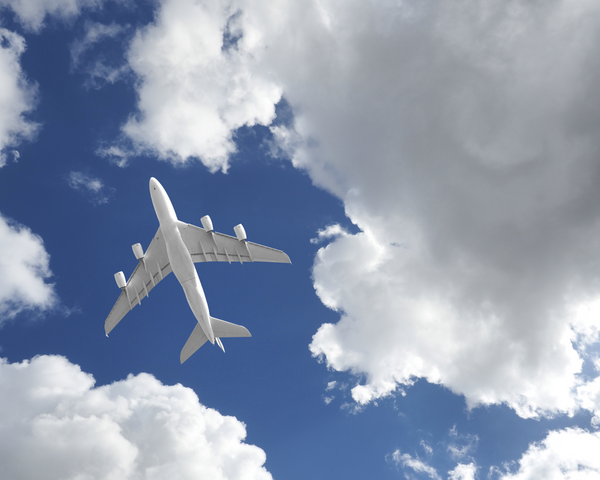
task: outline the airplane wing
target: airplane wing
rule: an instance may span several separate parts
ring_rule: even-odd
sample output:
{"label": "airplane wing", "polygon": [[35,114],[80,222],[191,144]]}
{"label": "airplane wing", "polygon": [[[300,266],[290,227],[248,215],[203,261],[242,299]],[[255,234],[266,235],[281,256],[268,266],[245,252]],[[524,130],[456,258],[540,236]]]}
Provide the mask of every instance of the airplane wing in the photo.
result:
{"label": "airplane wing", "polygon": [[121,320],[132,308],[141,303],[141,299],[147,296],[150,291],[165,277],[172,271],[166,249],[166,247],[162,233],[159,227],[144,256],[139,262],[108,316],[105,322],[105,331],[107,335]]}
{"label": "airplane wing", "polygon": [[184,242],[190,253],[194,263],[207,262],[260,262],[292,263],[287,255],[282,251],[251,242],[241,241],[234,237],[216,232],[208,232],[199,227],[182,222],[178,222],[178,227]]}

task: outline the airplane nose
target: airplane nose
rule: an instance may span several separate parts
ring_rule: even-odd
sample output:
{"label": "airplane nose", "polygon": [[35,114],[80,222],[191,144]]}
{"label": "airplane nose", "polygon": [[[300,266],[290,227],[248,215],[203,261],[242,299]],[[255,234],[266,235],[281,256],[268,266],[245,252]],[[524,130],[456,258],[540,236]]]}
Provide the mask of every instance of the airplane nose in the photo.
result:
{"label": "airplane nose", "polygon": [[154,190],[156,190],[160,184],[159,183],[154,177],[151,177],[149,183],[149,184],[151,191]]}

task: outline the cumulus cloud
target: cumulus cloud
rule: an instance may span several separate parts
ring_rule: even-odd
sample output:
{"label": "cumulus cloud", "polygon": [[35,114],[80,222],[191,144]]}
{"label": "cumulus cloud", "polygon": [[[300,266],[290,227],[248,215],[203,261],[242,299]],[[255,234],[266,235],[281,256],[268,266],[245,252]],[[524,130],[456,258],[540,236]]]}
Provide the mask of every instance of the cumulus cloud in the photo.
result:
{"label": "cumulus cloud", "polygon": [[[297,166],[307,170],[315,182],[344,200],[347,215],[363,232],[338,238],[319,251],[313,270],[315,289],[325,305],[342,313],[339,323],[323,325],[312,340],[311,351],[334,369],[366,375],[366,381],[352,389],[353,399],[364,404],[422,377],[465,395],[469,406],[505,402],[525,417],[573,411],[578,405],[574,395],[583,358],[573,342],[590,331],[580,327],[572,309],[599,298],[600,257],[596,151],[598,147],[594,86],[599,77],[596,41],[600,16],[596,3],[556,1],[542,3],[508,2],[349,2],[342,8],[334,2],[315,2],[286,27],[295,34],[284,57],[279,42],[268,38],[270,58],[285,84],[283,91],[296,113],[294,128],[273,129]],[[246,17],[251,27],[260,24],[253,9]]]}
{"label": "cumulus cloud", "polygon": [[524,417],[570,413],[582,405],[575,392],[586,383],[579,375],[588,348],[599,341],[593,321],[577,312],[600,299],[600,243],[598,111],[600,4],[581,0],[463,2],[459,1],[309,1],[273,0],[267,8],[256,0],[201,3],[188,0],[163,0],[153,23],[137,33],[128,51],[128,63],[138,78],[139,110],[122,129],[134,147],[120,148],[118,160],[125,163],[129,152],[147,151],[178,164],[198,157],[212,171],[228,169],[228,156],[234,151],[233,132],[242,125],[270,124],[282,93],[293,110],[294,122],[270,127],[278,150],[311,176],[314,183],[342,199],[348,216],[362,231],[356,234],[325,229],[316,239],[331,241],[318,252],[313,272],[315,290],[325,305],[341,313],[339,323],[322,325],[309,348],[333,370],[354,372],[364,381],[351,389],[354,400],[362,405],[410,384],[419,376],[465,396],[469,407],[504,402]]}
{"label": "cumulus cloud", "polygon": [[0,214],[0,266],[0,325],[5,321],[14,317],[23,310],[32,310],[40,312],[53,307],[58,303],[53,284],[45,282],[52,274],[49,267],[49,255],[46,251],[42,239],[25,226],[4,217]]}
{"label": "cumulus cloud", "polygon": [[559,480],[591,479],[600,477],[600,457],[598,453],[600,449],[600,432],[591,433],[577,428],[568,429],[550,432],[546,438],[541,442],[530,445],[527,451],[520,460],[518,471],[514,473],[509,473],[501,476],[499,480],[535,480],[540,479]]}
{"label": "cumulus cloud", "polygon": [[107,203],[111,194],[113,193],[114,189],[105,186],[102,180],[85,173],[72,171],[67,177],[67,181],[70,187],[80,192],[90,200],[95,205],[103,204]]}
{"label": "cumulus cloud", "polygon": [[94,378],[63,357],[55,356],[40,356],[28,361],[10,364],[5,360],[0,361],[0,433],[0,477],[5,478],[43,478],[47,479],[84,478],[104,479],[173,478],[186,479],[209,478],[217,480],[251,479],[272,480],[271,476],[263,466],[266,456],[260,448],[243,443],[246,434],[245,425],[233,417],[225,416],[200,404],[195,392],[181,385],[165,386],[149,374],[130,375],[127,379],[100,387],[94,387]]}
{"label": "cumulus cloud", "polygon": [[160,5],[154,22],[136,33],[127,55],[129,66],[138,78],[138,112],[130,118],[122,128],[134,151],[151,154],[178,164],[197,158],[212,171],[227,170],[229,157],[235,150],[234,131],[242,126],[269,125],[275,116],[275,105],[281,97],[281,88],[272,81],[268,73],[259,71],[255,66],[265,46],[251,41],[237,41],[236,9],[227,2],[198,2],[191,0],[164,0]]}
{"label": "cumulus cloud", "polygon": [[0,167],[5,165],[10,153],[16,161],[19,157],[18,151],[10,149],[22,140],[32,139],[35,135],[38,128],[37,124],[28,120],[25,116],[36,106],[37,89],[35,85],[29,82],[22,71],[19,60],[25,49],[25,42],[22,36],[0,27]]}
{"label": "cumulus cloud", "polygon": [[13,10],[21,24],[30,31],[37,32],[43,27],[45,19],[50,16],[57,19],[65,21],[74,19],[84,9],[89,9],[99,6],[103,0],[0,0],[0,7],[9,8]]}

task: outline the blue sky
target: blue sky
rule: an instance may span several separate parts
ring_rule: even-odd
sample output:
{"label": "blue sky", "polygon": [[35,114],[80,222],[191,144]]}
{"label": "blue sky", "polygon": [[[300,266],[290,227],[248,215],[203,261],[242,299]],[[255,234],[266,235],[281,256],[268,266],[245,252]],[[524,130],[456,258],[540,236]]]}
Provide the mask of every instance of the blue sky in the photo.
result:
{"label": "blue sky", "polygon": [[[600,9],[587,1],[555,0],[539,5],[519,1],[337,2],[159,0],[155,2],[8,0],[0,2],[0,358],[0,478],[27,478],[404,479],[600,479],[600,359],[600,215],[597,95]],[[137,265],[130,245],[147,247],[158,226],[148,190],[150,176],[163,184],[181,220],[198,225],[208,213],[217,231],[233,235],[233,226],[242,222],[251,241],[286,251],[293,264],[200,264],[196,266],[213,316],[247,326],[253,338],[225,340],[226,354],[207,344],[181,366],[178,355],[196,322],[175,276],[169,276],[105,338],[104,321],[120,293],[112,275],[122,269],[127,277]]]}

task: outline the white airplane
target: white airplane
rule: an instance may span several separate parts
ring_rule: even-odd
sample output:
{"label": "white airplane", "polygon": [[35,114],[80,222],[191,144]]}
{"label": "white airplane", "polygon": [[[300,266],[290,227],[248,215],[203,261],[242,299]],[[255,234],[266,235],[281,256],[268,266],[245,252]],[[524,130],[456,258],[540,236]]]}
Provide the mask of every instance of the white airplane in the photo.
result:
{"label": "white airplane", "polygon": [[140,243],[131,246],[139,263],[127,283],[122,272],[115,273],[115,280],[122,292],[105,321],[106,336],[134,306],[141,303],[141,299],[148,295],[149,291],[171,272],[174,272],[184,291],[189,305],[198,322],[181,352],[179,361],[184,362],[208,340],[212,343],[216,342],[224,352],[221,337],[250,337],[250,333],[245,327],[224,321],[210,316],[207,302],[194,263],[214,261],[241,262],[266,262],[291,263],[288,255],[281,251],[247,241],[244,227],[240,224],[234,227],[237,238],[214,232],[212,222],[208,215],[201,219],[203,229],[178,220],[170,199],[161,184],[154,178],[150,178],[150,192],[155,211],[160,225],[145,254]]}

